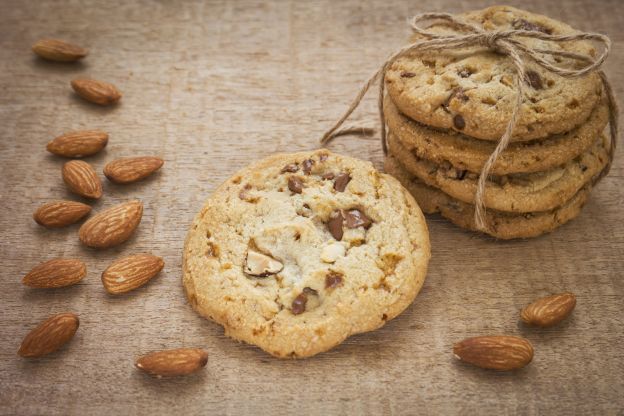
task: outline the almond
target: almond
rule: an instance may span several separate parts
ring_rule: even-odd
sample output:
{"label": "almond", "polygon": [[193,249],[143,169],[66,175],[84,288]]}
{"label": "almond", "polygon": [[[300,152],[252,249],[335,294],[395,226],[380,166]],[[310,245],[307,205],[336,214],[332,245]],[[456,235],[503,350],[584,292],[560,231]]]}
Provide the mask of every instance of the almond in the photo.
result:
{"label": "almond", "polygon": [[41,39],[35,43],[32,47],[33,52],[44,59],[60,62],[72,62],[83,58],[88,54],[88,50],[61,40],[55,39]]}
{"label": "almond", "polygon": [[122,95],[114,85],[105,82],[92,79],[84,79],[75,79],[71,81],[71,86],[78,95],[88,101],[101,105],[108,105],[113,104],[119,101]]}
{"label": "almond", "polygon": [[456,358],[482,368],[506,371],[519,369],[530,363],[533,357],[533,348],[530,342],[524,338],[512,336],[480,336],[466,339],[454,345],[453,352]]}
{"label": "almond", "polygon": [[145,156],[141,157],[121,158],[107,164],[104,169],[104,173],[107,178],[113,182],[125,184],[140,180],[148,176],[159,169],[163,165],[164,161],[160,157]]}
{"label": "almond", "polygon": [[124,242],[130,237],[140,222],[142,217],[143,207],[142,202],[135,200],[114,206],[95,215],[83,224],[79,231],[79,237],[83,244],[90,247],[99,248],[107,248],[115,246]]}
{"label": "almond", "polygon": [[170,377],[190,374],[202,368],[207,364],[208,356],[207,352],[201,349],[189,348],[176,349],[154,352],[136,359],[136,367],[155,377]]}
{"label": "almond", "polygon": [[30,287],[37,288],[56,288],[68,286],[75,284],[82,280],[85,276],[87,271],[85,263],[77,259],[72,259],[56,258],[40,264],[31,270],[23,279],[23,284]]}
{"label": "almond", "polygon": [[62,171],[62,176],[65,183],[67,184],[71,191],[81,196],[94,199],[99,199],[102,195],[102,184],[94,169],[89,163],[79,160],[73,160],[64,164]]}
{"label": "almond", "polygon": [[527,324],[542,327],[547,327],[552,326],[560,322],[571,314],[576,304],[576,298],[574,294],[570,293],[563,293],[542,298],[537,300],[524,308],[521,312],[521,320]]}
{"label": "almond", "polygon": [[164,268],[164,263],[163,258],[148,254],[137,254],[121,258],[112,263],[102,274],[102,283],[109,294],[119,294],[128,292],[144,285],[159,273]]}
{"label": "almond", "polygon": [[79,321],[78,316],[72,313],[62,313],[50,317],[30,332],[23,340],[20,348],[18,354],[23,357],[39,357],[53,352],[57,350],[73,338],[79,326]]}
{"label": "almond", "polygon": [[109,135],[105,132],[97,130],[85,130],[67,133],[57,137],[47,144],[46,149],[50,152],[56,155],[66,157],[80,157],[89,156],[97,153],[103,149],[107,144]]}
{"label": "almond", "polygon": [[66,200],[47,202],[38,208],[33,215],[33,219],[40,225],[50,228],[57,228],[66,226],[75,223],[85,216],[91,211],[91,206],[78,202]]}

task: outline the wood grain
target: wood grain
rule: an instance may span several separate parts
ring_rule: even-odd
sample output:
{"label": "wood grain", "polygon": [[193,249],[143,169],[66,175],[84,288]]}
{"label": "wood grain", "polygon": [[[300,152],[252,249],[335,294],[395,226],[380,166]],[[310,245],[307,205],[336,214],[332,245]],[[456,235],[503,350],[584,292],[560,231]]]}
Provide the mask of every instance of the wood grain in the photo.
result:
{"label": "wood grain", "polygon": [[[367,76],[408,36],[406,18],[421,11],[463,11],[492,4],[476,0],[369,1],[259,2],[205,1],[19,1],[0,1],[0,260],[3,268],[0,283],[0,414],[372,414],[621,414],[624,410],[624,289],[623,160],[620,154],[609,176],[598,186],[581,216],[554,233],[530,241],[500,242],[461,230],[436,216],[429,217],[433,255],[423,292],[405,313],[376,332],[355,336],[335,350],[304,361],[277,361],[255,348],[226,339],[220,327],[197,316],[186,302],[181,285],[181,254],[186,230],[208,194],[228,176],[251,161],[273,153],[315,148],[324,130],[341,114]],[[61,180],[62,159],[45,152],[45,143],[68,130],[101,129],[111,134],[108,147],[88,160],[101,176],[103,165],[116,158],[146,154],[163,156],[165,167],[145,181],[120,187],[104,180],[104,198],[93,203],[94,211],[137,197],[145,203],[145,212],[137,233],[125,244],[107,251],[93,251],[78,244],[78,225],[51,231],[36,225],[30,216],[41,203],[55,199],[74,199]],[[624,96],[624,32],[619,0],[513,1],[509,3],[558,18],[580,29],[607,33],[615,44],[605,68],[619,96]],[[501,333],[525,336],[535,345],[535,361],[515,374],[491,373],[453,361],[452,343],[471,336]],[[64,310],[78,313],[82,324],[74,339],[56,354],[31,362],[16,356],[22,337],[43,318]],[[147,251],[164,258],[166,266],[160,277],[134,292],[118,297],[107,296],[99,275],[116,257]],[[210,353],[206,369],[184,379],[153,380],[133,368],[134,358],[153,350],[200,346]],[[52,257],[77,257],[88,263],[88,277],[74,287],[43,292],[23,287],[19,279],[35,265]],[[577,309],[562,325],[542,330],[525,328],[519,321],[518,311],[537,297],[569,290],[578,296]],[[85,75],[116,84],[125,94],[118,106],[103,108],[82,101],[70,90],[70,79]],[[89,57],[77,64],[58,64],[37,59],[29,48],[40,37],[62,38],[90,49]],[[382,154],[377,138],[340,137],[330,149],[382,164]],[[356,113],[353,122],[376,126],[374,93]]]}

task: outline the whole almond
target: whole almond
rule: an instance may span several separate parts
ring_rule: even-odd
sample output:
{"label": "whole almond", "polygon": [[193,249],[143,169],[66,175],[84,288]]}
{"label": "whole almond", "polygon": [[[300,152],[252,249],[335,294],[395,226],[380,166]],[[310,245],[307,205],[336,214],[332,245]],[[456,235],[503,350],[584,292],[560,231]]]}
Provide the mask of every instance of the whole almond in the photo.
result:
{"label": "whole almond", "polygon": [[82,79],[75,79],[71,81],[71,86],[78,95],[88,101],[101,105],[109,105],[118,102],[122,96],[118,89],[112,84],[92,79],[80,78]]}
{"label": "whole almond", "polygon": [[560,322],[571,314],[576,304],[576,298],[574,294],[570,293],[563,293],[542,298],[537,300],[524,308],[521,312],[521,319],[527,324],[542,327],[547,327],[552,326]]}
{"label": "whole almond", "polygon": [[47,202],[38,208],[33,215],[33,219],[40,225],[50,228],[54,228],[65,227],[78,221],[89,213],[92,210],[90,206],[79,202],[66,200]]}
{"label": "whole almond", "polygon": [[136,367],[155,377],[169,377],[187,375],[200,369],[207,364],[208,356],[207,352],[201,349],[189,348],[176,349],[154,352],[136,359]]}
{"label": "whole almond", "polygon": [[77,259],[56,258],[40,264],[31,270],[23,279],[23,284],[30,287],[37,288],[56,288],[68,286],[75,284],[82,280],[86,275],[87,270],[85,263]]}
{"label": "whole almond", "polygon": [[67,133],[57,137],[47,144],[46,149],[50,152],[56,155],[66,157],[83,157],[95,154],[102,150],[107,144],[109,135],[105,132],[97,130],[85,130]]}
{"label": "whole almond", "polygon": [[121,258],[112,263],[102,274],[102,283],[109,294],[119,294],[128,292],[144,285],[159,273],[164,268],[164,263],[163,258],[149,254],[137,254]]}
{"label": "whole almond", "polygon": [[142,217],[143,207],[142,202],[136,200],[117,205],[96,214],[82,225],[79,231],[79,237],[83,244],[90,247],[97,248],[107,248],[115,246],[124,242],[130,237],[140,222]]}
{"label": "whole almond", "polygon": [[466,339],[454,345],[453,352],[456,358],[482,368],[506,371],[519,369],[530,363],[533,357],[534,350],[530,342],[524,338],[512,336],[480,336]]}
{"label": "whole almond", "polygon": [[71,191],[81,196],[94,199],[99,199],[102,195],[102,184],[93,167],[87,162],[79,160],[72,160],[64,164],[62,171],[62,176],[65,183],[67,184]]}
{"label": "whole almond", "polygon": [[88,54],[88,50],[85,49],[73,44],[57,39],[41,39],[35,43],[32,47],[33,52],[44,59],[60,62],[72,62],[83,58]]}
{"label": "whole almond", "polygon": [[79,326],[79,321],[78,316],[72,313],[62,313],[50,317],[30,332],[23,340],[20,348],[18,354],[23,357],[39,357],[53,352],[57,350],[73,338]]}
{"label": "whole almond", "polygon": [[160,169],[164,162],[162,158],[150,156],[144,156],[142,157],[121,158],[113,161],[107,164],[104,169],[105,176],[111,181],[122,184],[134,182],[143,179],[159,169]]}

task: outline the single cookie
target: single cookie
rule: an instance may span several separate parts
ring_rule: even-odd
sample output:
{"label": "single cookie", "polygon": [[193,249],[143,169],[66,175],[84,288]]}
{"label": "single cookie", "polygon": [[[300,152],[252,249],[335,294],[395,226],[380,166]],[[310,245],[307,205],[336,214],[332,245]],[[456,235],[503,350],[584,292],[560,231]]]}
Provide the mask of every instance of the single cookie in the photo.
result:
{"label": "single cookie", "polygon": [[[401,114],[387,95],[384,106],[384,113],[388,127],[405,147],[419,157],[441,164],[447,162],[457,169],[479,173],[486,161],[494,151],[497,144],[493,142],[475,139],[450,130],[444,131],[431,128],[414,121]],[[561,165],[587,151],[604,130],[609,118],[609,111],[606,102],[602,101],[594,109],[586,122],[569,132],[539,140],[511,143],[498,159],[490,173],[497,175],[503,175],[511,173],[528,173],[548,170]]]}
{"label": "single cookie", "polygon": [[[549,211],[565,203],[587,183],[600,174],[608,161],[607,141],[602,135],[588,151],[562,166],[547,171],[499,176],[491,175],[487,182],[484,201],[486,207],[502,211],[522,213],[540,211]],[[388,134],[389,152],[395,156],[408,171],[430,186],[438,188],[447,194],[466,203],[473,204],[479,175],[470,172],[457,170],[447,163],[439,165],[425,159],[421,159],[407,150],[393,134]]]}
{"label": "single cookie", "polygon": [[[516,87],[515,83],[516,71],[511,59],[482,47],[465,47],[457,49],[448,48],[443,51],[411,52],[398,58],[390,65],[385,77],[389,95],[402,113],[421,123],[439,128],[458,131],[475,138],[498,141],[503,134],[515,105]],[[547,71],[526,57],[527,79],[525,83],[525,95],[512,141],[533,140],[570,131],[584,122],[600,99],[602,87],[600,76],[594,72],[581,77],[566,78]],[[506,6],[495,6],[459,15],[463,20],[487,31],[511,30],[516,29],[535,30],[555,35],[578,33],[568,25],[546,17]],[[572,52],[595,56],[597,52],[589,42],[553,42],[524,37],[514,38],[530,48]],[[457,34],[447,24],[435,24],[429,30],[436,33]],[[562,58],[543,55],[544,59],[556,65],[569,65],[559,62]]]}
{"label": "single cookie", "polygon": [[[516,214],[491,210],[487,210],[485,219],[489,229],[487,234],[500,239],[510,239],[535,237],[552,231],[577,216],[588,199],[591,186],[588,184],[563,205],[550,211],[520,214]],[[427,185],[412,175],[392,156],[388,156],[385,161],[385,171],[394,176],[410,191],[424,212],[429,214],[438,213],[460,227],[475,231],[479,231],[474,222],[474,205],[457,200],[437,189]]]}
{"label": "single cookie", "polygon": [[256,345],[275,356],[285,358],[308,357],[336,346],[351,335],[376,329],[402,312],[413,300],[423,284],[430,254],[427,226],[421,211],[411,195],[391,176],[377,172],[370,163],[320,150],[316,151],[271,156],[238,172],[215,191],[195,219],[187,236],[184,253],[183,281],[189,301],[198,313],[221,324],[228,336]]}

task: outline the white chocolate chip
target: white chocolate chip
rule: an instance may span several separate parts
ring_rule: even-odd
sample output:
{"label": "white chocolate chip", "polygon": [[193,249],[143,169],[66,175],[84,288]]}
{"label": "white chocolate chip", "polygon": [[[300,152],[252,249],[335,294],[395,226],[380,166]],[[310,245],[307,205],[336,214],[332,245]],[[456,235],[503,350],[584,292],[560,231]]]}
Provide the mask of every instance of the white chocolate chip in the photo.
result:
{"label": "white chocolate chip", "polygon": [[343,244],[337,243],[333,243],[324,247],[321,252],[320,256],[322,261],[328,263],[334,263],[339,257],[343,257],[345,254],[345,248]]}
{"label": "white chocolate chip", "polygon": [[249,250],[247,256],[245,268],[245,273],[255,276],[264,277],[275,274],[281,271],[284,267],[282,263],[264,254],[251,250]]}

